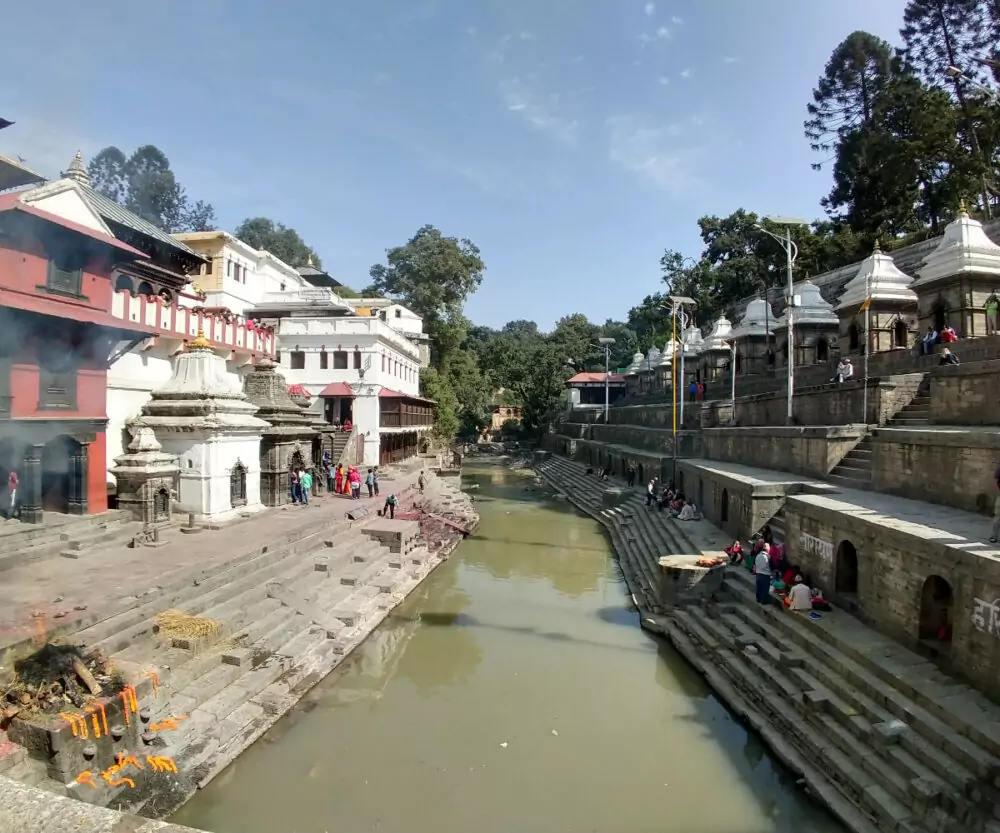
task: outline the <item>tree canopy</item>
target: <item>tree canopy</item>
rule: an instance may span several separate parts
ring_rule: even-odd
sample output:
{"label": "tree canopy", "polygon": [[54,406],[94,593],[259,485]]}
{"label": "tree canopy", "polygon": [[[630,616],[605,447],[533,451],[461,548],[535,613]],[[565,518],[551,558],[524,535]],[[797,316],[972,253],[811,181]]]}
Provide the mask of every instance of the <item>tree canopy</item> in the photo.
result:
{"label": "tree canopy", "polygon": [[214,230],[216,222],[213,206],[203,201],[191,201],[171,170],[167,156],[154,145],[143,145],[128,156],[115,146],[106,147],[93,157],[88,166],[88,172],[93,188],[168,233]]}
{"label": "tree canopy", "polygon": [[306,266],[310,261],[317,269],[322,268],[321,259],[315,251],[305,243],[296,230],[287,227],[270,219],[262,217],[246,218],[235,230],[234,235],[245,243],[257,249],[269,252],[292,267]]}

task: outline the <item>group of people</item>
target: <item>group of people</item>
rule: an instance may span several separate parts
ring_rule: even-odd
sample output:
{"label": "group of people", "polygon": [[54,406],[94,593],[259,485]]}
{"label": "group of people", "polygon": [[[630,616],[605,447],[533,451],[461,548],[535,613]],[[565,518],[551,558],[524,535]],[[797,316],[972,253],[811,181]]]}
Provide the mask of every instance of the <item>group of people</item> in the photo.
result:
{"label": "group of people", "polygon": [[949,325],[945,325],[939,333],[933,326],[928,326],[927,331],[921,341],[921,350],[924,355],[928,355],[933,354],[935,345],[939,343],[946,344],[950,344],[956,342],[958,338],[957,332]]}
{"label": "group of people", "polygon": [[755,589],[756,601],[760,604],[772,604],[775,600],[784,607],[792,611],[812,614],[815,610],[830,610],[830,605],[819,588],[813,587],[810,577],[797,565],[790,563],[786,555],[784,545],[775,543],[769,526],[765,526],[760,532],[754,534],[746,550],[738,539],[725,549],[731,564],[742,564],[755,578]]}
{"label": "group of people", "polygon": [[687,497],[682,489],[678,488],[672,480],[665,486],[660,487],[658,479],[654,477],[647,485],[646,506],[651,509],[655,505],[658,511],[667,510],[673,518],[682,521],[699,520],[702,516],[693,500]]}
{"label": "group of people", "polygon": [[327,468],[328,489],[331,493],[349,495],[354,500],[360,500],[362,484],[366,486],[369,498],[379,495],[379,484],[377,467],[369,468],[363,478],[356,466],[346,466],[338,463],[336,468]]}

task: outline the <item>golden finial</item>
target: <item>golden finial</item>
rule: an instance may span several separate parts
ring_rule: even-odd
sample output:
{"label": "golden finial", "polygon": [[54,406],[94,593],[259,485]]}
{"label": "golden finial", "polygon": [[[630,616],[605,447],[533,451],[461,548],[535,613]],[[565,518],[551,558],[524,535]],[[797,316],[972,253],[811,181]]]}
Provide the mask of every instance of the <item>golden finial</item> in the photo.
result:
{"label": "golden finial", "polygon": [[188,351],[199,349],[211,349],[212,345],[205,336],[203,328],[199,325],[196,337],[188,343],[187,347]]}
{"label": "golden finial", "polygon": [[960,199],[959,209],[959,213],[958,211],[960,217],[968,217],[968,210],[967,203],[964,197]]}

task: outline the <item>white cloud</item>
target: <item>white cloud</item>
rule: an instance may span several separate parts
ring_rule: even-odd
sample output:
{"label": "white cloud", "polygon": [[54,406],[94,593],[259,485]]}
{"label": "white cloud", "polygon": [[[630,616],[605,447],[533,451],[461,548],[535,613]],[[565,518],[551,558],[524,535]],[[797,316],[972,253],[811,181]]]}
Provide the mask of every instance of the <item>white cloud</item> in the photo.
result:
{"label": "white cloud", "polygon": [[671,17],[671,21],[675,26],[679,26],[683,24],[682,18],[676,15]]}
{"label": "white cloud", "polygon": [[692,71],[689,69],[685,69],[680,73],[680,77],[684,79],[689,79],[692,75]]}
{"label": "white cloud", "polygon": [[729,64],[734,64],[738,62],[740,58],[733,56],[728,56],[723,59],[724,63]]}
{"label": "white cloud", "polygon": [[648,16],[652,16],[655,12],[655,4],[652,2],[647,2],[644,7],[645,14]]}
{"label": "white cloud", "polygon": [[645,32],[639,35],[639,39],[643,44],[647,44],[653,42],[653,37],[649,34]]}
{"label": "white cloud", "polygon": [[633,116],[619,116],[608,119],[610,160],[625,171],[646,181],[654,187],[674,197],[680,196],[699,180],[695,171],[696,154],[684,146],[679,128],[675,125],[651,125],[646,119]]}
{"label": "white cloud", "polygon": [[665,27],[660,26],[656,31],[657,38],[662,39],[669,39],[671,35],[670,31]]}
{"label": "white cloud", "polygon": [[660,76],[657,80],[660,85],[665,86],[669,85],[670,81],[669,77],[665,76]]}
{"label": "white cloud", "polygon": [[501,83],[500,88],[501,95],[509,111],[516,113],[534,128],[563,144],[574,145],[577,140],[578,121],[562,116],[559,111],[560,96],[556,94],[540,95],[531,90],[516,77]]}
{"label": "white cloud", "polygon": [[533,36],[530,32],[522,31],[519,35],[519,39],[523,41],[531,40]]}

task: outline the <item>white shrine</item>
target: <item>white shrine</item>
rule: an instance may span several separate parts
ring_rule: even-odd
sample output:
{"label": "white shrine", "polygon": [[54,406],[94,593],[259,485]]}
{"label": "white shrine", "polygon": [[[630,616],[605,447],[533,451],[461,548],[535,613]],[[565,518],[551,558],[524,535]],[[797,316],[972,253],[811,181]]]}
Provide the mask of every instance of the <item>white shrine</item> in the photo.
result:
{"label": "white shrine", "polygon": [[195,515],[195,520],[218,522],[263,509],[260,498],[260,446],[262,433],[270,424],[254,415],[259,409],[250,402],[226,367],[226,361],[215,353],[210,342],[201,333],[189,343],[187,351],[176,358],[172,376],[166,384],[154,391],[135,425],[152,428],[165,453],[175,455],[179,466],[177,496],[178,511]]}

